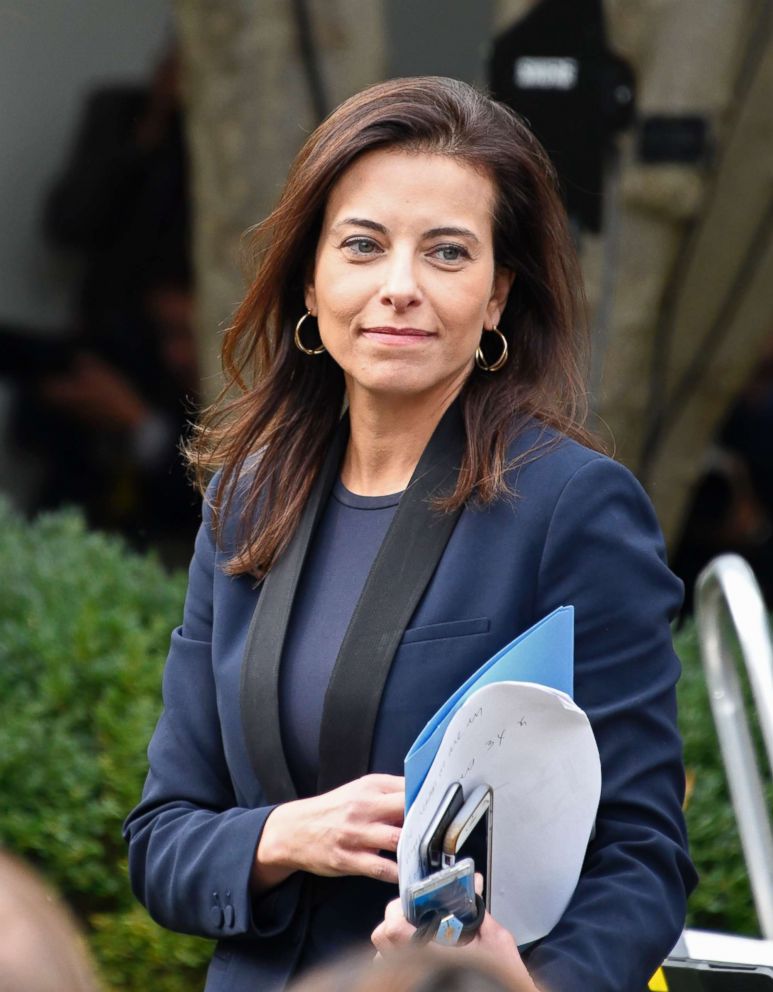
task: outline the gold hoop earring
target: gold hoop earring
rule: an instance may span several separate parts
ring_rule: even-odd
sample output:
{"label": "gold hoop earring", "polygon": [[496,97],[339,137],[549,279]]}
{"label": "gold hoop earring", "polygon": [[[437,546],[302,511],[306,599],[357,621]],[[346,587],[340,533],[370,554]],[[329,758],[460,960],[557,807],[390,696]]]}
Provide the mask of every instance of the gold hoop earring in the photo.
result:
{"label": "gold hoop earring", "polygon": [[311,356],[320,354],[326,351],[324,344],[314,348],[307,348],[302,342],[300,336],[301,327],[306,319],[312,315],[310,310],[307,310],[298,321],[295,327],[294,336],[294,342],[296,347],[305,354]]}
{"label": "gold hoop earring", "polygon": [[508,343],[504,334],[497,327],[486,329],[491,333],[497,334],[501,340],[502,344],[502,354],[491,364],[487,363],[484,355],[480,346],[476,349],[475,356],[475,360],[478,367],[483,370],[489,372],[496,372],[506,363],[508,356]]}

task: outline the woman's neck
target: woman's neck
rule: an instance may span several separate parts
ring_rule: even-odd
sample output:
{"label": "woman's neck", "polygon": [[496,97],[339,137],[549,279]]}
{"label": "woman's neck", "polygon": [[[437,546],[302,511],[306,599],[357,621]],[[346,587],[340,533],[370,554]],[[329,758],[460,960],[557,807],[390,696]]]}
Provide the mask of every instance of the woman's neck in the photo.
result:
{"label": "woman's neck", "polygon": [[387,398],[356,394],[349,397],[350,436],[342,468],[341,479],[347,489],[359,495],[376,496],[400,492],[406,488],[418,462],[438,423],[455,397],[456,393],[440,398]]}

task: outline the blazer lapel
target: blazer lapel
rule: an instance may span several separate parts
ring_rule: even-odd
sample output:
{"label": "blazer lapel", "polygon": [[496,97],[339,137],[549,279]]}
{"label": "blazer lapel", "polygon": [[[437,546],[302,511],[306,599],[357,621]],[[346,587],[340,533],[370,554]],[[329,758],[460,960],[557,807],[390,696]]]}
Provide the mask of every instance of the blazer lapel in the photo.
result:
{"label": "blazer lapel", "polygon": [[269,803],[277,803],[298,798],[287,763],[282,742],[279,718],[279,675],[282,652],[296,590],[315,526],[337,476],[348,438],[348,417],[343,417],[291,542],[264,580],[248,631],[241,670],[240,709],[246,747],[250,761]]}
{"label": "blazer lapel", "polygon": [[383,690],[396,649],[446,546],[461,511],[441,514],[431,508],[431,498],[454,489],[464,448],[464,428],[458,403],[454,403],[442,418],[418,464],[368,576],[340,650],[325,697],[320,736],[319,792],[324,792],[367,773],[375,724]]}

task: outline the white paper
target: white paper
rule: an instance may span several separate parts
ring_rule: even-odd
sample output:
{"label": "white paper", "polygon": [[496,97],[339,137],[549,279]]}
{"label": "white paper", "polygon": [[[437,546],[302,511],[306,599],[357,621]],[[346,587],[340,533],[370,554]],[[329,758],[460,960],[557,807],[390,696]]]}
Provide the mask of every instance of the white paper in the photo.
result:
{"label": "white paper", "polygon": [[695,960],[705,960],[721,962],[728,964],[740,964],[754,966],[773,966],[773,940],[747,937],[697,930],[688,929],[683,932],[682,938],[687,949],[687,956],[678,943],[672,955],[677,958],[688,956]]}
{"label": "white paper", "polygon": [[557,924],[575,889],[598,807],[601,779],[598,749],[587,717],[565,693],[531,682],[500,682],[485,686],[473,694],[454,715],[419,793],[406,816],[398,849],[400,889],[404,899],[408,885],[421,878],[418,844],[449,784],[460,781],[466,798],[475,787],[484,783],[493,789],[493,823],[491,913],[522,945],[545,936]]}

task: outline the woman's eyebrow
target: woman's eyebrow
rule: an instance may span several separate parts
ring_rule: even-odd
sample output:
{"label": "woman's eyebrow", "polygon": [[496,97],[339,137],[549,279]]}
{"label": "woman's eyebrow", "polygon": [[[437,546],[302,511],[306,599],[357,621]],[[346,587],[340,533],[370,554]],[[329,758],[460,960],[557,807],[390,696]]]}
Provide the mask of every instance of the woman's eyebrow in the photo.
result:
{"label": "woman's eyebrow", "polygon": [[428,238],[440,236],[447,236],[464,237],[478,244],[481,244],[478,238],[471,230],[461,227],[448,226],[434,228],[424,232],[423,237]]}
{"label": "woman's eyebrow", "polygon": [[[435,227],[422,233],[422,238],[430,238],[440,236],[447,236],[464,237],[477,244],[481,244],[479,238],[469,229],[456,226]],[[384,235],[388,233],[385,226],[375,221],[364,218],[349,217],[343,219],[332,226],[331,231],[346,226],[353,226],[375,231]]]}
{"label": "woman's eyebrow", "polygon": [[338,222],[332,226],[332,230],[345,226],[354,226],[376,231],[383,234],[387,234],[387,228],[383,225],[377,222],[368,219],[353,217],[348,217]]}

